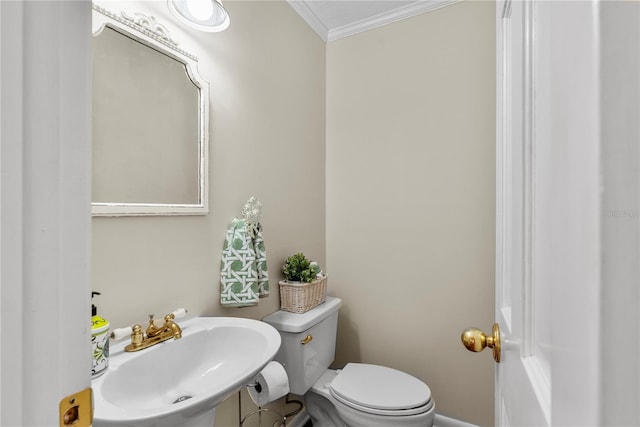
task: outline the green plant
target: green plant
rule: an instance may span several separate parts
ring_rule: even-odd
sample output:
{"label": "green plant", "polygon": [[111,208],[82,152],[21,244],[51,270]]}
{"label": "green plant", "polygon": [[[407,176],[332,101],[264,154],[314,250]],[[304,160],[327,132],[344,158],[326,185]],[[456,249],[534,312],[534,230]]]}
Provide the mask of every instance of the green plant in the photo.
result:
{"label": "green plant", "polygon": [[309,283],[316,279],[316,275],[320,273],[320,268],[317,263],[309,261],[303,253],[297,253],[287,258],[283,267],[283,270],[286,280],[294,282],[304,282]]}

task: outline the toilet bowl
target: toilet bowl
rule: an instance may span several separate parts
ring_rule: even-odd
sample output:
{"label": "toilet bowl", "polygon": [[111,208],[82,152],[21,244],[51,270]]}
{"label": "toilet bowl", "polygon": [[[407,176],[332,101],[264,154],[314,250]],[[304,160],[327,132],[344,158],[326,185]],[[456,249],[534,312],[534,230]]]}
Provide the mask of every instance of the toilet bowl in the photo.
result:
{"label": "toilet bowl", "polygon": [[328,296],[326,302],[303,314],[279,311],[262,319],[276,328],[281,333],[282,345],[274,360],[283,364],[288,375],[290,388],[292,393],[304,396],[306,407],[315,427],[432,427],[435,415],[435,406],[429,387],[422,381],[404,372],[391,368],[377,365],[358,363],[348,363],[343,369],[335,370],[327,369],[335,356],[335,344],[338,310],[342,301]]}
{"label": "toilet bowl", "polygon": [[305,395],[308,411],[314,422],[314,427],[424,427],[433,425],[435,413],[435,406],[428,386],[416,378],[394,369],[376,365],[348,363],[343,370],[327,370]]}

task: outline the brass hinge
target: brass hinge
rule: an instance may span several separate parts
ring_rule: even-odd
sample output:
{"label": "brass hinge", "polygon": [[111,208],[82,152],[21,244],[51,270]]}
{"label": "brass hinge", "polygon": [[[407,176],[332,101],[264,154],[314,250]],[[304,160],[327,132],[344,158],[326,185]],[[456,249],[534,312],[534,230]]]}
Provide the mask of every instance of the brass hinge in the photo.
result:
{"label": "brass hinge", "polygon": [[59,415],[60,419],[59,423],[60,427],[66,426],[83,427],[91,427],[93,420],[92,388],[88,388],[79,392],[66,397],[60,401],[59,410]]}

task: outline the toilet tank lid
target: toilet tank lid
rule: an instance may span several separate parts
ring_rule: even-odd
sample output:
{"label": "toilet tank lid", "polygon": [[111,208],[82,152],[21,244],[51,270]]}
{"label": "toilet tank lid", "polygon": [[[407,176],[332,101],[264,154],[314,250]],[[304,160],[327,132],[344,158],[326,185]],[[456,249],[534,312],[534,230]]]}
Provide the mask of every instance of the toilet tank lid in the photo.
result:
{"label": "toilet tank lid", "polygon": [[262,319],[264,322],[268,323],[278,330],[282,332],[298,333],[306,330],[317,324],[328,317],[339,309],[342,302],[339,298],[327,296],[325,302],[310,310],[304,313],[293,313],[281,310],[271,314]]}

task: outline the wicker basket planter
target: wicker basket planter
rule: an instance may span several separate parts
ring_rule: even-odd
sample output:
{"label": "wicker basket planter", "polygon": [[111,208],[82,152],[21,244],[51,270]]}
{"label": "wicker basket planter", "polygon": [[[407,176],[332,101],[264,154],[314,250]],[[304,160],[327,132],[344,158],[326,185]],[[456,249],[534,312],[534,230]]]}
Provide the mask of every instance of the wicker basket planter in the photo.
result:
{"label": "wicker basket planter", "polygon": [[282,281],[279,282],[281,310],[296,313],[304,313],[324,302],[326,298],[327,278],[326,274],[321,278],[309,283]]}

